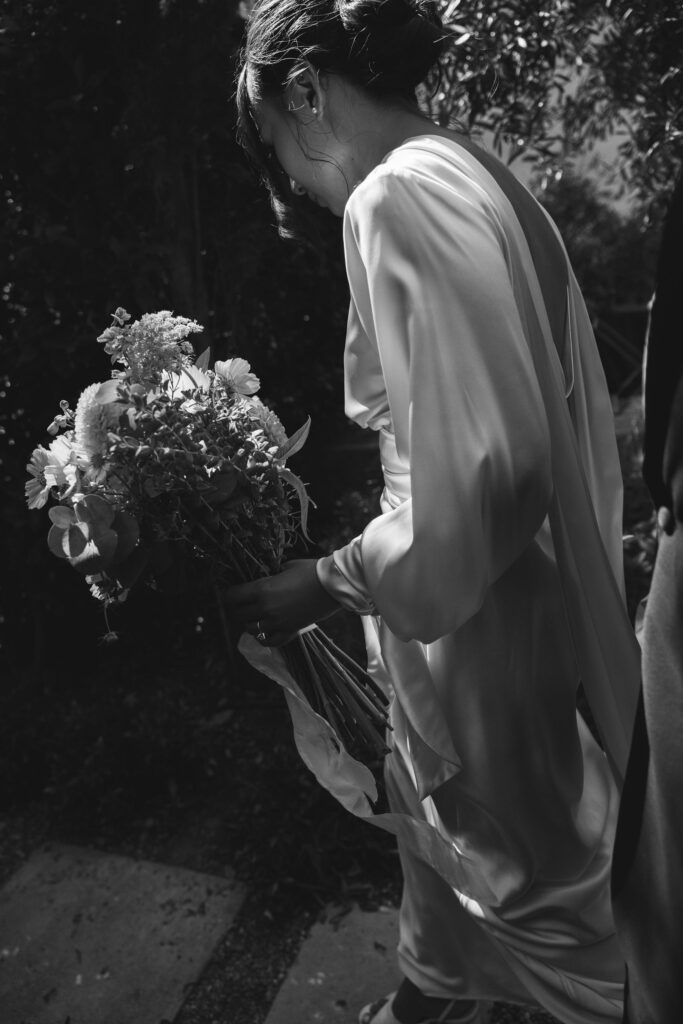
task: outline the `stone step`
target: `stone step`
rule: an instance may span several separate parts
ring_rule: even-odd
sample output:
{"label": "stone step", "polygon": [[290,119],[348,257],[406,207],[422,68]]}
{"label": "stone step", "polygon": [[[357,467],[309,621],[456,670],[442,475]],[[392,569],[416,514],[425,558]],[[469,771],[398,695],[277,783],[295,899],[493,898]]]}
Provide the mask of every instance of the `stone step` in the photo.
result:
{"label": "stone step", "polygon": [[333,912],[326,921],[314,924],[276,998],[265,1024],[356,1024],[358,1013],[363,1006],[397,987],[400,980],[395,953],[399,914],[393,909],[369,913],[356,908],[336,921]]}
{"label": "stone step", "polygon": [[4,1024],[80,1024],[159,1024],[172,1021],[180,1008],[189,985],[195,982],[222,937],[228,931],[246,894],[234,880],[76,847],[51,845],[36,852],[0,891],[0,1021]]}
{"label": "stone step", "polygon": [[[398,933],[398,912],[390,907],[374,912],[364,912],[356,908],[340,918],[331,912],[326,921],[316,923],[302,946],[297,959],[283,983],[267,1017],[266,1024],[356,1024],[359,1011],[363,1006],[396,989],[400,981],[395,950]],[[553,1017],[539,1009],[499,1003],[494,1006],[490,1024],[560,1024]]]}

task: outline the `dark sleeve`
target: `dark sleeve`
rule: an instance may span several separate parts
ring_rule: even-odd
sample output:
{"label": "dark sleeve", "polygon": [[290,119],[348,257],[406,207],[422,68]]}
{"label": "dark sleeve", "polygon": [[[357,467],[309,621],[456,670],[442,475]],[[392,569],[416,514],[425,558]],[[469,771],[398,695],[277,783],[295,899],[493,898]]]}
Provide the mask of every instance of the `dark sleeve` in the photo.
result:
{"label": "dark sleeve", "polygon": [[[643,476],[656,506],[673,507],[672,482],[676,469],[676,461],[682,456],[683,438],[667,440],[678,387],[683,371],[683,173],[677,183],[665,220],[658,262],[654,299],[650,316],[645,365],[645,430]],[[667,455],[665,470],[665,446]],[[681,420],[680,413],[675,419]]]}
{"label": "dark sleeve", "polygon": [[671,498],[671,507],[678,523],[683,523],[683,374],[679,374],[677,385],[672,401],[664,450],[662,475],[664,483]]}

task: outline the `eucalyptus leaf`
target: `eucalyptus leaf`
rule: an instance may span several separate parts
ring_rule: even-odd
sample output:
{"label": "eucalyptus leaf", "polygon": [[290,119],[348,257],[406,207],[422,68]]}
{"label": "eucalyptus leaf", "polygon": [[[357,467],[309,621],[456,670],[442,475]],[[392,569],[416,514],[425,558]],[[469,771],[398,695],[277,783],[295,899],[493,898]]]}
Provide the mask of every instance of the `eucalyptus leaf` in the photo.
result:
{"label": "eucalyptus leaf", "polygon": [[117,536],[113,530],[104,530],[94,539],[89,539],[78,555],[70,557],[70,564],[81,573],[89,574],[103,571],[109,566],[116,552]]}
{"label": "eucalyptus leaf", "polygon": [[57,557],[63,559],[67,559],[67,555],[64,549],[62,542],[64,534],[64,529],[54,524],[50,529],[47,536],[47,543],[50,551]]}
{"label": "eucalyptus leaf", "polygon": [[211,347],[207,346],[202,352],[196,360],[195,365],[201,370],[206,372],[209,368],[211,353]]}
{"label": "eucalyptus leaf", "polygon": [[61,542],[64,553],[71,563],[82,554],[87,544],[87,526],[81,522],[70,526],[62,532]]}
{"label": "eucalyptus leaf", "polygon": [[96,529],[111,526],[115,516],[115,510],[109,502],[95,494],[90,494],[81,499],[75,506],[76,519],[82,523],[88,523]]}
{"label": "eucalyptus leaf", "polygon": [[74,511],[69,507],[63,505],[59,505],[48,509],[48,516],[54,525],[62,529],[66,529],[75,523],[76,519]]}
{"label": "eucalyptus leaf", "polygon": [[277,454],[279,458],[285,459],[301,450],[307,440],[310,430],[312,418],[308,417],[305,423],[288,439],[286,443],[279,448]]}
{"label": "eucalyptus leaf", "polygon": [[282,468],[279,472],[282,479],[284,479],[295,491],[299,500],[301,512],[301,526],[302,532],[305,538],[310,541],[311,539],[307,531],[308,512],[311,505],[315,506],[308,494],[305,486],[302,480],[290,470],[286,468]]}

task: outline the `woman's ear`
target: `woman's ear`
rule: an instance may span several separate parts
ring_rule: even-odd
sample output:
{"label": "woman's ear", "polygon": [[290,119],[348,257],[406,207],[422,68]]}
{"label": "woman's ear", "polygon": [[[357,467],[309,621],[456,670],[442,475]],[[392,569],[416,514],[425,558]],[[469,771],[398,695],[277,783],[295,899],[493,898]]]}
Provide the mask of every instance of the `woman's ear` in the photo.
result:
{"label": "woman's ear", "polygon": [[310,64],[306,63],[293,73],[285,89],[285,100],[288,111],[301,116],[306,120],[320,120],[324,112],[325,102],[325,95],[318,72]]}

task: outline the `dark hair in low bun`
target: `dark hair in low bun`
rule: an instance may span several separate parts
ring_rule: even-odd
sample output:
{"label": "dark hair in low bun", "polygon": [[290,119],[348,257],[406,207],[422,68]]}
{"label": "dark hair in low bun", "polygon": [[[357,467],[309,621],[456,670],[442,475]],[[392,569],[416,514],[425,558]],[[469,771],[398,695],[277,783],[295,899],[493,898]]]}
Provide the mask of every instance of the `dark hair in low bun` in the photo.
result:
{"label": "dark hair in low bun", "polygon": [[238,69],[237,99],[239,138],[258,167],[271,196],[282,234],[288,236],[295,233],[288,223],[301,204],[290,192],[288,179],[269,160],[253,119],[247,85],[247,73],[251,88],[257,96],[281,95],[289,82],[306,61],[317,70],[340,75],[377,96],[415,102],[417,87],[438,63],[450,36],[443,27],[435,0],[256,0],[252,7]]}
{"label": "dark hair in low bun", "polygon": [[368,88],[376,85],[381,91],[395,91],[400,94],[411,95],[437,62],[444,48],[446,37],[434,0],[341,0],[335,0],[342,24],[351,38],[350,58],[358,61],[359,68],[369,72]]}

